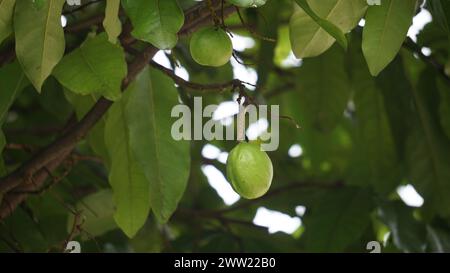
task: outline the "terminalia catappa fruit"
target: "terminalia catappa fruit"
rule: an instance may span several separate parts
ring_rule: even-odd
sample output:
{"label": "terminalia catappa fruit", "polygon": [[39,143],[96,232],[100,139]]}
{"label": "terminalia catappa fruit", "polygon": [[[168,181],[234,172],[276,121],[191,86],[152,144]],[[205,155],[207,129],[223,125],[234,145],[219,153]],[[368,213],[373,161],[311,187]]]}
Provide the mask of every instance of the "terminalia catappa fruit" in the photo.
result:
{"label": "terminalia catappa fruit", "polygon": [[218,27],[211,26],[205,27],[194,33],[191,38],[190,45],[190,50],[192,58],[199,64],[204,66],[208,66],[217,67],[224,65],[229,61],[232,55],[233,49],[232,43],[230,38],[226,32],[222,29]]}
{"label": "terminalia catappa fruit", "polygon": [[255,199],[264,195],[270,188],[273,176],[273,168],[271,160],[266,153],[260,149],[260,142],[242,142],[233,148],[228,157],[227,162],[227,176],[235,191],[244,198],[249,199]]}

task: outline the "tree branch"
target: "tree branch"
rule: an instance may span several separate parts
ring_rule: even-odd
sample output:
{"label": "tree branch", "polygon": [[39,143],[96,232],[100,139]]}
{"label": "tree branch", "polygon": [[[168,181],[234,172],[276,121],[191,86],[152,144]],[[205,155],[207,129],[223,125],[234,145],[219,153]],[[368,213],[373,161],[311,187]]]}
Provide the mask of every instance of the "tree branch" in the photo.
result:
{"label": "tree branch", "polygon": [[447,74],[445,70],[445,66],[439,63],[437,60],[430,56],[425,55],[422,51],[422,48],[417,44],[410,38],[408,37],[405,42],[404,41],[403,47],[407,49],[413,53],[416,53],[420,59],[424,61],[427,64],[434,68],[438,73],[446,82],[450,84],[450,78]]}
{"label": "tree branch", "polygon": [[167,68],[153,61],[150,64],[155,68],[161,71],[171,78],[178,85],[192,90],[196,90],[200,91],[204,93],[211,92],[223,92],[230,88],[232,89],[237,88],[245,83],[237,79],[234,79],[223,83],[203,84],[187,81],[180,77],[175,74],[173,70]]}
{"label": "tree branch", "polygon": [[[8,192],[14,189],[22,192],[29,192],[41,188],[48,177],[48,172],[57,169],[60,165],[71,153],[79,141],[83,139],[94,126],[103,116],[111,106],[112,102],[102,97],[97,102],[83,118],[60,137],[43,149],[13,172],[0,179],[0,194],[5,194],[0,205],[0,220],[4,219],[12,213],[18,205],[26,199],[29,194],[8,194]],[[184,26],[178,35],[185,35],[195,30],[204,24],[209,20],[211,15],[208,9],[202,2],[187,11],[185,16],[186,20]],[[144,68],[158,51],[154,46],[148,46],[128,67],[128,74],[121,84],[124,91],[127,87]],[[214,8],[221,8],[221,0],[214,0]],[[231,14],[231,12],[225,14]]]}
{"label": "tree branch", "polygon": [[209,212],[204,212],[208,214],[212,213],[221,215],[241,209],[246,208],[264,200],[269,199],[284,193],[289,192],[296,189],[317,188],[324,189],[334,189],[339,188],[343,186],[343,182],[339,181],[329,184],[314,182],[294,182],[282,187],[280,187],[270,191],[265,195],[260,198],[252,200],[246,200],[233,206],[221,210]]}

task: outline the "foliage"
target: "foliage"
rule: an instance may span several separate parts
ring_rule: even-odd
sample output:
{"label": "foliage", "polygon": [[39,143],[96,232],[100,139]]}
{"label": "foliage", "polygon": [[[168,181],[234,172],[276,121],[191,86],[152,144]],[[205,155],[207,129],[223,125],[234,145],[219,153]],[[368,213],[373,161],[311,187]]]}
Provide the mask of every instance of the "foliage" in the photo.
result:
{"label": "foliage", "polygon": [[[0,252],[62,252],[68,240],[81,240],[83,252],[354,252],[367,252],[366,246],[369,241],[382,241],[384,252],[450,252],[450,6],[448,0],[382,0],[379,6],[364,0],[204,0],[85,0],[80,8],[69,6],[62,0],[0,0],[0,147],[3,151],[0,163]],[[268,154],[273,164],[273,182],[266,196],[252,200],[241,199],[233,205],[226,205],[209,183],[203,171],[207,166],[226,176],[225,160],[206,157],[202,151],[206,144],[214,145],[225,156],[239,143],[231,140],[174,140],[170,130],[179,117],[173,117],[172,108],[180,103],[192,108],[195,96],[203,96],[203,106],[241,99],[260,105],[280,105],[280,146]],[[260,206],[302,219],[302,224],[294,234],[271,233],[252,222]],[[254,45],[242,50],[235,47],[231,63],[228,47],[221,67],[204,67],[190,55],[194,52],[215,65],[215,52],[230,41],[226,35],[254,40]],[[412,207],[403,202],[396,189],[411,184],[424,199],[424,206]],[[216,45],[191,44],[189,39],[204,28],[223,34]],[[414,40],[406,36],[418,12],[430,12],[432,19]],[[255,88],[233,74],[233,68],[246,66],[258,76]],[[156,54],[167,57],[168,68],[151,61]],[[302,155],[292,157],[287,153],[293,145],[301,145]],[[298,205],[307,208],[304,216],[296,213]],[[177,76],[181,68],[185,70],[189,80]],[[241,173],[246,171],[245,166],[232,166]],[[61,15],[68,24],[61,25]]]}

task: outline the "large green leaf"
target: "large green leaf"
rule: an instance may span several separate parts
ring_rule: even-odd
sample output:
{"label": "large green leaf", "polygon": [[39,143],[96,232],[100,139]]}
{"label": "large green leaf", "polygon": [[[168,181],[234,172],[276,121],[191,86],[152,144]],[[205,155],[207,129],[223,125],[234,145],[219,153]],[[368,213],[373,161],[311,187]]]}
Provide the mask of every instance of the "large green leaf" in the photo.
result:
{"label": "large green leaf", "polygon": [[415,124],[413,132],[407,140],[407,160],[409,167],[410,178],[413,184],[425,200],[425,205],[434,211],[446,216],[450,215],[450,182],[450,144],[443,131],[440,126],[438,113],[439,109],[438,100],[438,92],[432,71],[426,71],[421,77],[417,86],[412,89],[414,97],[415,108],[417,113],[414,118]]}
{"label": "large green leaf", "polygon": [[36,7],[31,0],[17,0],[14,16],[14,28],[16,40],[16,54],[18,59],[22,66],[25,73],[36,89],[40,92],[43,83],[51,73],[53,69],[63,57],[65,48],[65,41],[63,29],[61,23],[61,14],[64,0],[52,0],[44,1],[42,7]]}
{"label": "large green leaf", "polygon": [[126,115],[127,102],[129,97],[133,92],[133,84],[126,92],[122,99],[114,104],[108,115],[105,128],[105,141],[111,161],[109,180],[113,190],[114,202],[116,206],[116,210],[114,217],[118,225],[131,239],[137,232],[145,223],[150,211],[150,185],[144,174],[143,170],[137,161],[131,150],[130,129]]}
{"label": "large green leaf", "polygon": [[[405,151],[406,147],[405,139],[409,136],[411,128],[416,125],[410,120],[404,118],[413,116],[413,110],[411,106],[412,102],[411,84],[405,72],[406,64],[403,63],[403,59],[398,58],[389,66],[375,79],[378,87],[383,93],[385,108],[388,116],[392,134],[395,142],[396,150],[402,164],[403,166],[405,163]],[[409,63],[408,69],[412,69],[416,63],[422,63],[411,56],[416,61],[413,63]],[[414,70],[419,69],[417,66]]]}
{"label": "large green leaf", "polygon": [[426,233],[425,226],[413,218],[413,210],[405,205],[400,201],[395,201],[393,202],[386,202],[381,205],[378,212],[381,219],[390,229],[394,244],[400,249],[406,252],[423,252],[425,249],[425,239]]}
{"label": "large green leaf", "polygon": [[[83,220],[83,229],[91,236],[98,236],[117,228],[113,217],[115,209],[113,199],[113,195],[111,189],[105,189],[89,195],[85,197],[76,204],[76,210],[80,213]],[[68,220],[68,224],[67,228],[69,232],[72,230],[74,222],[74,215],[70,213]],[[89,238],[86,235],[85,238]]]}
{"label": "large green leaf", "polygon": [[405,39],[416,9],[417,0],[404,0],[400,1],[394,0],[384,0],[382,5],[374,5],[369,7],[366,16],[366,22],[363,33],[363,42],[362,46],[365,57],[372,75],[376,76],[392,61],[399,51]]}
{"label": "large green leaf", "polygon": [[175,141],[171,135],[171,127],[174,121],[171,117],[172,107],[178,104],[177,91],[172,80],[158,70],[150,69],[145,71],[138,77],[135,87],[132,91],[126,107],[127,115],[127,125],[129,129],[130,145],[139,165],[150,183],[150,200],[153,211],[159,222],[166,222],[175,210],[185,190],[189,174],[190,166],[189,141]]}
{"label": "large green leaf", "polygon": [[0,91],[0,124],[4,121],[7,113],[10,107],[18,94],[25,86],[28,82],[18,62],[13,63],[0,68],[0,84],[1,82]]}
{"label": "large green leaf", "polygon": [[[290,34],[292,47],[293,51],[298,58],[313,57],[320,55],[331,47],[336,40],[332,36],[302,9],[297,7],[290,21]],[[363,0],[336,0],[314,1],[309,0],[308,3],[312,10],[321,18],[336,26],[341,34],[348,32],[356,26],[361,18],[364,14],[367,8],[367,3]],[[346,41],[344,36],[340,38]]]}
{"label": "large green leaf", "polygon": [[109,40],[112,44],[117,42],[117,38],[120,34],[122,30],[122,27],[121,22],[119,16],[120,0],[107,0],[106,3],[105,18],[103,22],[103,25],[108,35]]}
{"label": "large green leaf", "polygon": [[304,10],[306,14],[310,17],[323,29],[330,35],[345,49],[347,48],[348,43],[346,39],[345,34],[340,30],[341,29],[329,21],[325,19],[323,19],[312,10],[307,1],[308,0],[295,0],[298,5]]}
{"label": "large green leaf", "polygon": [[370,223],[370,214],[373,208],[372,200],[368,192],[360,189],[347,188],[345,189],[335,190],[325,193],[318,203],[309,208],[312,212],[307,212],[305,219],[305,238],[308,251],[317,252],[339,252],[344,251],[347,246],[358,240]]}
{"label": "large green leaf", "polygon": [[12,30],[12,20],[14,12],[14,8],[16,0],[0,0],[0,44],[1,44],[3,40],[11,34]]}
{"label": "large green leaf", "polygon": [[[350,94],[350,88],[347,74],[344,69],[344,55],[341,49],[335,46],[331,50],[316,58],[305,60],[299,71],[297,83],[297,92],[299,92],[299,99],[298,103],[300,111],[303,112],[304,120],[299,120],[302,126],[309,127],[311,126],[322,131],[331,131],[343,116]],[[326,74],[327,79],[323,80]]]}
{"label": "large green leaf", "polygon": [[123,50],[120,46],[112,44],[108,42],[106,34],[102,34],[93,38],[89,38],[77,49],[68,55],[67,54],[55,69],[53,73],[60,83],[71,91],[81,95],[96,94],[102,95],[111,100],[117,100],[121,95],[121,83],[127,72],[127,68]]}
{"label": "large green leaf", "polygon": [[149,42],[160,49],[169,49],[174,47],[178,40],[177,34],[183,25],[184,21],[184,14],[176,0],[122,0],[122,5],[125,11],[128,15],[133,25],[132,35],[138,39]]}
{"label": "large green leaf", "polygon": [[393,190],[401,181],[399,169],[399,160],[391,126],[382,91],[376,85],[375,79],[371,76],[365,63],[364,58],[360,49],[352,52],[351,78],[354,95],[353,99],[356,111],[355,118],[355,142],[353,150],[354,154],[354,161],[351,168],[351,182],[362,185],[372,185],[378,192],[386,194]]}

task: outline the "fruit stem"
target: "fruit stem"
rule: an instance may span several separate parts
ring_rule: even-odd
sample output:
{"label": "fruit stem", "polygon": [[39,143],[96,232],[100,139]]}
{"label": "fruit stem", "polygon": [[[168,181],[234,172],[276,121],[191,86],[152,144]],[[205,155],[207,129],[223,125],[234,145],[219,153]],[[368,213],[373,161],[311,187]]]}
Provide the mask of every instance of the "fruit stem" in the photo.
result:
{"label": "fruit stem", "polygon": [[239,106],[239,112],[237,118],[237,139],[240,143],[241,142],[245,141],[245,115],[247,111],[248,105],[245,106],[241,104]]}
{"label": "fruit stem", "polygon": [[219,18],[216,13],[211,0],[207,0],[208,7],[210,11],[211,15],[211,16],[216,27],[220,27],[221,25],[220,19]]}

